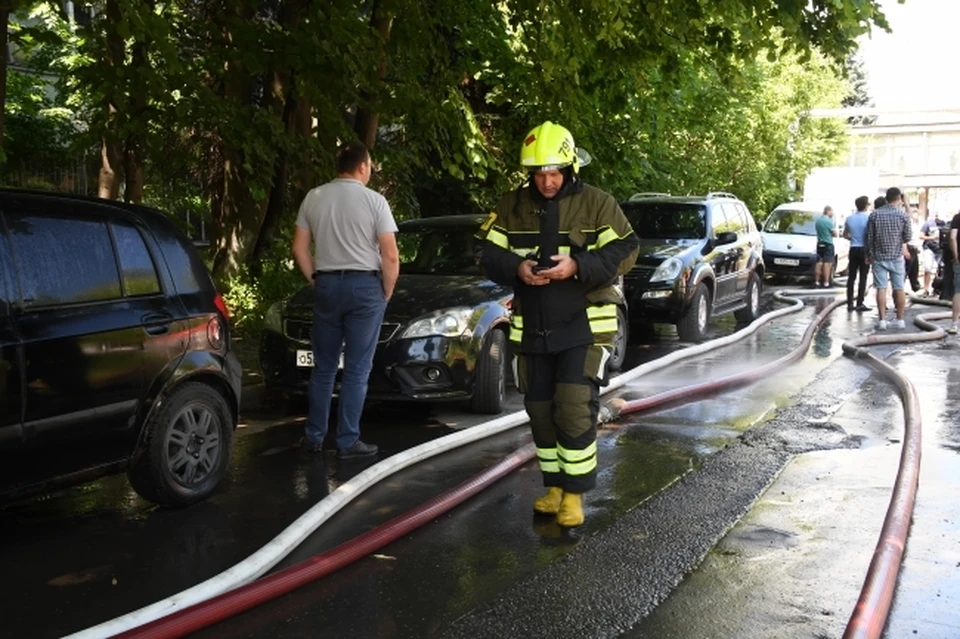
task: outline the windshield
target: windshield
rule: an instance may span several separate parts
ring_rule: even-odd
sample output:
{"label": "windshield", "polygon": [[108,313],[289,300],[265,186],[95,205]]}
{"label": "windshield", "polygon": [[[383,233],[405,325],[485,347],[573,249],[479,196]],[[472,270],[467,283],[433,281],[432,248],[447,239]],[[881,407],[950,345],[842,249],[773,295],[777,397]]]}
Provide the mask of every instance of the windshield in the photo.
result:
{"label": "windshield", "polygon": [[397,233],[397,240],[401,264],[401,273],[410,274],[465,275],[480,275],[479,254],[480,242],[473,237],[477,227],[449,227],[432,229],[424,228],[402,230]]}
{"label": "windshield", "polygon": [[793,210],[781,209],[773,212],[764,224],[764,231],[768,233],[776,233],[806,235],[815,236],[816,234],[815,222],[817,214],[807,211],[799,211]]}
{"label": "windshield", "polygon": [[700,239],[706,237],[705,206],[695,204],[665,202],[625,202],[621,206],[638,236],[642,239]]}

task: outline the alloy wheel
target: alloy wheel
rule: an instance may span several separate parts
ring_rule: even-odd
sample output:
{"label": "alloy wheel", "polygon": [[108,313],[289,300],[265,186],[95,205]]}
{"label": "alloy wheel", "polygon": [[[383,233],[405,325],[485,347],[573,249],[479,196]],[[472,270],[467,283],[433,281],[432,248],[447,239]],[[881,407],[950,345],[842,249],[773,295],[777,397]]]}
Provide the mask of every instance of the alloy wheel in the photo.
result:
{"label": "alloy wheel", "polygon": [[219,418],[208,406],[198,403],[192,403],[186,405],[176,416],[167,432],[165,439],[166,460],[168,469],[178,482],[185,486],[192,486],[203,482],[215,468],[220,456],[220,429]]}
{"label": "alloy wheel", "polygon": [[708,320],[708,305],[706,296],[701,296],[699,300],[697,311],[698,327],[702,336],[706,331]]}

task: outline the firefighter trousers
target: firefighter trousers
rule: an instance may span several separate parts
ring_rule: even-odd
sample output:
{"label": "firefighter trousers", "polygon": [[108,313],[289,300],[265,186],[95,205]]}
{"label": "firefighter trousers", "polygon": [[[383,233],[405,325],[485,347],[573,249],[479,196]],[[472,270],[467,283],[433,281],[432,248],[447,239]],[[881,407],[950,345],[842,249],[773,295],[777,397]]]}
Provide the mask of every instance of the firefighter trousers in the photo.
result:
{"label": "firefighter trousers", "polygon": [[550,354],[518,354],[516,360],[516,377],[518,389],[523,393],[544,485],[548,487],[559,487],[565,492],[582,493],[594,487],[596,482],[597,456],[596,436],[600,384],[604,376],[609,350],[598,345],[585,345]]}

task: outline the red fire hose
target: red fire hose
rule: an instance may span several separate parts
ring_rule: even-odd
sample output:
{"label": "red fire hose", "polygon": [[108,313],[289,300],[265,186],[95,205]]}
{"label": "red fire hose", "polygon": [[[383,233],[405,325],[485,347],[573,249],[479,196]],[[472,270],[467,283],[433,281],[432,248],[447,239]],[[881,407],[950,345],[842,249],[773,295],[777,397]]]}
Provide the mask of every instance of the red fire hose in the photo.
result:
{"label": "red fire hose", "polygon": [[528,444],[479,474],[406,513],[326,552],[236,589],[115,636],[125,638],[154,639],[183,636],[209,626],[294,590],[356,561],[430,521],[469,498],[493,482],[529,461],[535,454],[534,445]]}
{"label": "red fire hose", "polygon": [[838,300],[828,305],[818,314],[807,328],[800,343],[795,349],[783,356],[758,368],[701,384],[674,389],[639,399],[628,401],[616,398],[607,402],[606,407],[610,420],[615,419],[621,415],[643,411],[688,399],[693,395],[716,393],[751,383],[768,376],[773,372],[802,357],[809,347],[816,329],[833,310],[844,304],[845,300]]}
{"label": "red fire hose", "polygon": [[921,412],[917,395],[912,383],[892,367],[863,349],[862,346],[894,343],[927,341],[941,339],[947,335],[943,329],[933,324],[928,320],[949,318],[951,313],[937,313],[917,316],[915,323],[930,332],[905,335],[875,335],[843,344],[844,353],[852,358],[862,359],[893,382],[899,390],[904,404],[905,431],[898,472],[880,536],[856,606],[843,635],[844,639],[875,639],[881,636],[888,617],[905,548],[918,487],[921,455]]}
{"label": "red fire hose", "polygon": [[[209,626],[287,593],[337,570],[367,555],[428,522],[474,495],[491,483],[526,463],[536,455],[531,443],[519,449],[490,468],[408,512],[331,550],[254,582],[117,635],[122,638],[155,639],[183,636]],[[901,389],[905,397],[912,397],[913,404],[908,402],[907,414],[916,420],[916,445],[905,441],[903,459],[917,455],[916,469],[901,470],[891,507],[898,503],[897,512],[907,514],[888,518],[881,540],[884,552],[879,544],[871,569],[876,565],[881,576],[873,579],[884,584],[895,582],[914,499],[919,458],[919,411],[912,388],[907,381]],[[801,357],[807,349],[816,329],[833,310],[845,302],[839,299],[822,310],[807,329],[799,346],[788,354],[759,368],[722,379],[684,387],[616,405],[616,415],[643,411],[700,395],[711,394],[752,382]],[[871,623],[877,609],[873,602],[887,596],[887,585],[877,595],[871,594],[867,603],[858,604],[857,613]],[[867,357],[872,365],[894,369],[868,355],[856,350],[857,357]],[[901,488],[900,475],[905,475],[905,485],[912,481],[913,491]],[[930,332],[908,337],[935,339]],[[871,338],[864,343],[884,343],[883,339]],[[890,568],[888,563],[895,556],[897,560],[896,567]],[[886,341],[905,341],[902,334]],[[879,625],[882,630],[887,615],[885,610]],[[877,636],[872,634],[851,635],[846,636]],[[846,343],[843,350],[850,354]]]}

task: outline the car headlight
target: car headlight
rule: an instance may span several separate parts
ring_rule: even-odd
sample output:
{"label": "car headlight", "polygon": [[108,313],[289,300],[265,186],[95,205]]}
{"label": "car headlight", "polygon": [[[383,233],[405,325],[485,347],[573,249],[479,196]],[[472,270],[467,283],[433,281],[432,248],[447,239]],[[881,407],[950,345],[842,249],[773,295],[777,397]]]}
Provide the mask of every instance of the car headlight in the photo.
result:
{"label": "car headlight", "polygon": [[282,317],[282,302],[276,302],[269,307],[264,317],[264,328],[283,334]]}
{"label": "car headlight", "polygon": [[463,334],[466,330],[473,310],[469,308],[446,309],[418,319],[409,324],[402,334],[400,338],[415,338],[433,336],[455,337]]}
{"label": "car headlight", "polygon": [[681,274],[683,266],[681,260],[675,256],[667,259],[659,265],[651,277],[649,282],[660,282],[673,281]]}

